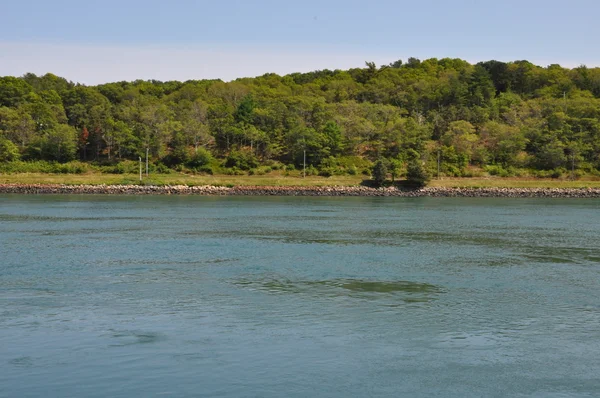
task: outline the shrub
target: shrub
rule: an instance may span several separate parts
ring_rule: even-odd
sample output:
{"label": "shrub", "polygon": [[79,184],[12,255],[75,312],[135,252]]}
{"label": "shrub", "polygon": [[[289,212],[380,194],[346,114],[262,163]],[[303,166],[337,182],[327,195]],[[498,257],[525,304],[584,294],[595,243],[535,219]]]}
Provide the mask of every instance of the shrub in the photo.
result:
{"label": "shrub", "polygon": [[511,167],[506,169],[499,165],[487,165],[489,166],[485,166],[484,170],[488,173],[493,176],[505,177],[509,177],[514,175],[514,171]]}
{"label": "shrub", "polygon": [[139,171],[139,162],[135,161],[128,160],[124,160],[114,165],[98,166],[97,169],[103,173],[120,174],[137,174]]}
{"label": "shrub", "polygon": [[214,174],[213,169],[210,165],[205,165],[198,168],[197,169],[198,172],[210,175],[212,175]]}
{"label": "shrub", "polygon": [[324,177],[331,177],[334,173],[334,172],[333,168],[329,167],[325,167],[327,168],[323,168],[319,171],[318,175]]}
{"label": "shrub", "polygon": [[231,151],[225,162],[225,166],[229,168],[237,168],[243,170],[249,170],[258,167],[259,163],[255,156],[251,152],[247,151]]}
{"label": "shrub", "polygon": [[228,175],[244,175],[245,173],[244,171],[239,169],[236,167],[231,167],[233,168],[229,168],[223,169],[223,174]]}
{"label": "shrub", "polygon": [[211,154],[206,148],[200,147],[195,154],[191,156],[190,160],[187,162],[187,166],[194,169],[197,169],[207,165],[214,159]]}
{"label": "shrub", "polygon": [[309,176],[314,176],[318,175],[318,170],[312,165],[310,165],[306,167],[306,175]]}
{"label": "shrub", "polygon": [[69,174],[82,174],[91,170],[89,164],[84,163],[77,161],[71,161],[73,162],[63,163],[64,164],[58,163],[54,163],[52,168],[54,173]]}
{"label": "shrub", "polygon": [[62,163],[43,161],[33,161],[31,162],[15,161],[13,162],[0,163],[0,171],[6,173],[45,173],[68,174],[81,174],[91,170],[91,165],[77,161]]}
{"label": "shrub", "polygon": [[165,174],[169,174],[173,171],[171,169],[162,163],[158,163],[154,164],[150,164],[150,172],[153,173]]}

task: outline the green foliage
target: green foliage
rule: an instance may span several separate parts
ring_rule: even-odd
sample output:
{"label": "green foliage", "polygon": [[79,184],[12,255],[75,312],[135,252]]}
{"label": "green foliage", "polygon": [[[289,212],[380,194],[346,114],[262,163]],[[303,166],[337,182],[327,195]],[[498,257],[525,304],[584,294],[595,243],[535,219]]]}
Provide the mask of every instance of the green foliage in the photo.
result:
{"label": "green foliage", "polygon": [[515,169],[510,168],[506,169],[499,165],[487,165],[484,169],[489,175],[503,177],[510,177],[514,176],[516,173]]}
{"label": "green foliage", "polygon": [[210,165],[206,164],[206,165],[201,166],[196,169],[199,173],[207,174],[209,175],[213,175],[214,173],[213,167]]}
{"label": "green foliage", "polygon": [[93,167],[89,164],[78,161],[74,161],[65,163],[60,163],[52,161],[40,161],[15,161],[3,163],[0,163],[0,173],[43,173],[66,174],[82,174],[93,170]]}
{"label": "green foliage", "polygon": [[0,162],[10,162],[15,161],[20,159],[20,153],[18,147],[14,143],[7,139],[0,138]]}
{"label": "green foliage", "polygon": [[26,82],[24,80],[9,76],[4,77],[0,77],[0,106],[14,107],[26,101],[27,95],[33,91],[33,88]]}
{"label": "green foliage", "polygon": [[229,168],[236,168],[242,170],[248,170],[258,167],[259,163],[255,156],[251,152],[247,151],[231,151],[227,158],[226,157],[225,166]]}
{"label": "green foliage", "polygon": [[387,162],[385,159],[381,158],[375,162],[372,172],[373,179],[376,185],[380,186],[384,184],[386,180],[388,171]]}
{"label": "green foliage", "polygon": [[196,149],[198,150],[192,155],[190,159],[187,163],[187,166],[191,168],[198,169],[208,165],[212,162],[213,158],[210,152],[205,148],[201,148]]}
{"label": "green foliage", "polygon": [[409,59],[381,67],[372,62],[350,70],[326,70],[282,76],[272,74],[229,82],[207,80],[180,82],[138,81],[112,83],[95,86],[76,85],[63,78],[50,74],[0,77],[0,158],[10,162],[19,159],[65,163],[76,160],[106,164],[100,169],[120,173],[118,162],[137,162],[148,150],[150,163],[158,170],[168,167],[181,171],[245,173],[267,173],[260,165],[283,170],[283,164],[303,168],[305,152],[308,173],[327,175],[371,173],[375,160],[385,157],[389,174],[395,179],[409,169],[418,170],[411,160],[416,151],[432,170],[440,153],[440,173],[451,176],[471,176],[474,170],[484,170],[490,175],[508,176],[525,167],[548,174],[598,174],[600,167],[600,68],[581,67],[570,69],[555,65],[540,67],[526,61],[505,62],[489,61],[472,65],[460,59]]}
{"label": "green foliage", "polygon": [[403,165],[402,161],[398,159],[390,159],[388,162],[388,166],[392,179],[392,183],[399,176]]}
{"label": "green foliage", "polygon": [[137,174],[139,171],[139,161],[124,160],[113,165],[98,166],[99,170],[105,173],[118,174]]}
{"label": "green foliage", "polygon": [[414,187],[419,188],[423,187],[427,185],[431,178],[429,173],[423,164],[423,163],[418,154],[414,154],[408,162],[407,167],[407,184]]}

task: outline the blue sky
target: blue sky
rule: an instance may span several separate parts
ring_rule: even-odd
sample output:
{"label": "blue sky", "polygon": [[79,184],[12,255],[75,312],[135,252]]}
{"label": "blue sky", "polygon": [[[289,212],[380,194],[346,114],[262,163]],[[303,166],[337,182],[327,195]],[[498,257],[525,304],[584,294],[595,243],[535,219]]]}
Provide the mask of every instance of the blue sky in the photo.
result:
{"label": "blue sky", "polygon": [[212,78],[232,79],[272,72],[283,74],[295,71],[360,67],[368,60],[380,64],[410,57],[426,58],[458,57],[474,62],[491,59],[510,60],[526,59],[544,66],[550,64],[600,66],[600,25],[595,20],[600,13],[600,1],[595,0],[521,0],[487,1],[459,0],[367,1],[309,0],[290,2],[267,0],[176,1],[132,0],[77,1],[67,0],[40,1],[26,0],[0,0],[0,75],[21,75],[29,71],[40,74],[52,72],[72,80],[92,84],[109,81],[141,79],[178,80]]}

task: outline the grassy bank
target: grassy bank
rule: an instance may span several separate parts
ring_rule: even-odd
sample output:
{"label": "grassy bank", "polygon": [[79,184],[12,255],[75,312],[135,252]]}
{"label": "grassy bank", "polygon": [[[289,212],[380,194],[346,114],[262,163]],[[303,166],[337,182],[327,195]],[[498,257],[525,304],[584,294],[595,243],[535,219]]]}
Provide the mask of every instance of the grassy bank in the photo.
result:
{"label": "grassy bank", "polygon": [[[279,174],[274,174],[258,176],[237,176],[217,175],[213,176],[177,174],[155,174],[143,179],[142,184],[147,185],[177,185],[200,186],[204,185],[227,186],[358,186],[364,181],[365,176],[334,176],[330,177],[308,176],[304,178],[297,176],[286,176]],[[477,177],[479,178],[446,178],[439,180],[432,180],[429,185],[435,187],[510,188],[600,188],[600,179],[587,178],[574,181],[569,180],[522,178]],[[17,184],[61,184],[74,185],[85,184],[98,185],[102,184],[111,185],[117,185],[140,184],[139,176],[135,174],[109,174],[95,173],[73,174],[19,173],[17,174],[0,174],[0,183]]]}
{"label": "grassy bank", "polygon": [[[299,177],[278,175],[248,176],[239,176],[217,175],[213,176],[177,174],[156,174],[143,178],[141,185],[177,185],[200,186],[204,185],[227,186],[329,186],[333,185],[344,186],[351,186],[358,185],[364,180],[359,176],[336,176],[327,178],[316,176]],[[135,174],[119,174],[121,175],[96,173],[80,174],[54,174],[32,173],[23,173],[19,174],[0,174],[0,183],[23,184],[65,184],[72,185],[85,184],[98,185],[102,184],[111,185],[119,185],[140,184],[139,176]]]}

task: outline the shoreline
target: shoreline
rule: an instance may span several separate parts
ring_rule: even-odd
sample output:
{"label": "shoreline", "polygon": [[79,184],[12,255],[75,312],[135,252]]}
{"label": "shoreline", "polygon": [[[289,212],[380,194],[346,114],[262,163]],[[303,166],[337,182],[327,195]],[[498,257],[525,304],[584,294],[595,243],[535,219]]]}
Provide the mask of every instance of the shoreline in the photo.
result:
{"label": "shoreline", "polygon": [[0,194],[31,194],[35,195],[60,194],[140,195],[187,195],[210,196],[308,196],[341,197],[357,196],[364,197],[476,197],[517,198],[600,198],[600,188],[460,188],[432,187],[410,190],[393,187],[385,188],[374,188],[359,186],[319,186],[307,187],[285,186],[241,186],[229,187],[205,185],[201,186],[171,185],[158,186],[130,185],[76,185],[54,184],[0,184]]}

